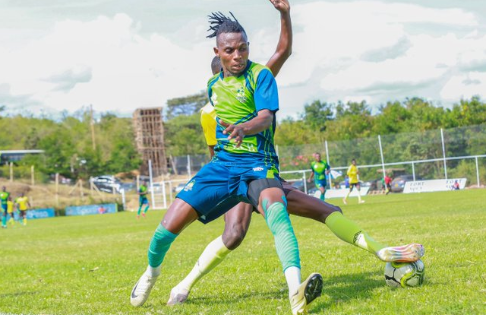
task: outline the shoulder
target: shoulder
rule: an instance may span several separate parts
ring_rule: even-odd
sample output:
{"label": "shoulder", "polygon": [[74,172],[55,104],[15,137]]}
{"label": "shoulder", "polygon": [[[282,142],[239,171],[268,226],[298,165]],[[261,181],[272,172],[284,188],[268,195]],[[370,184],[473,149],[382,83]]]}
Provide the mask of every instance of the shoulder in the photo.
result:
{"label": "shoulder", "polygon": [[268,77],[272,78],[274,77],[271,71],[268,67],[258,63],[252,62],[248,70],[248,73],[256,78],[264,77]]}
{"label": "shoulder", "polygon": [[220,75],[220,73],[216,73],[218,74],[213,75],[208,81],[207,83],[208,87],[212,85],[219,79]]}

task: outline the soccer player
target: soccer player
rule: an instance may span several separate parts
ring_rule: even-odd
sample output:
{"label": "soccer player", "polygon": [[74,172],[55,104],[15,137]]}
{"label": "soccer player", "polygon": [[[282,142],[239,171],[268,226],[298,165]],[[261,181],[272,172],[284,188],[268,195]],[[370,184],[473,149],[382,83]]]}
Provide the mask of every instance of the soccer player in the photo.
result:
{"label": "soccer player", "polygon": [[8,222],[9,224],[14,225],[15,221],[15,210],[14,203],[12,200],[11,196],[8,197],[7,206],[7,211],[10,216],[10,218]]}
{"label": "soccer player", "polygon": [[10,193],[6,191],[6,187],[4,186],[3,185],[2,190],[0,193],[0,200],[2,211],[2,228],[7,228],[7,224],[8,206],[8,202],[7,204],[10,194]]}
{"label": "soccer player", "polygon": [[269,228],[274,236],[277,253],[281,262],[289,290],[290,301],[293,314],[301,314],[306,312],[307,304],[322,292],[322,276],[312,273],[307,280],[301,283],[300,274],[300,261],[298,244],[286,210],[286,200],[278,176],[278,161],[273,142],[275,126],[275,113],[279,108],[276,82],[269,69],[249,60],[249,45],[246,32],[237,20],[228,18],[220,13],[210,15],[210,29],[214,32],[207,37],[216,37],[215,55],[221,59],[222,71],[208,81],[208,96],[215,109],[218,124],[217,129],[217,141],[214,158],[207,164],[192,178],[170,206],[152,238],[148,253],[149,265],[131,292],[131,305],[142,306],[147,299],[160,273],[162,262],[171,244],[182,230],[197,219],[204,223],[210,222],[226,212],[242,200],[249,202],[263,215]]}
{"label": "soccer player", "polygon": [[365,202],[365,201],[361,199],[360,190],[359,175],[359,171],[356,165],[356,160],[352,158],[352,163],[349,167],[347,171],[347,175],[349,176],[349,190],[347,194],[343,199],[343,203],[347,205],[347,199],[353,190],[354,187],[356,187],[358,196],[358,201],[360,204]]}
{"label": "soccer player", "polygon": [[384,184],[386,188],[386,195],[388,195],[391,190],[391,186],[392,178],[388,175],[390,174],[386,174],[384,180]]}
{"label": "soccer player", "polygon": [[[340,208],[329,204],[295,189],[288,182],[282,182],[288,203],[287,211],[291,214],[309,218],[326,224],[331,231],[340,239],[375,254],[378,258],[384,261],[416,261],[425,254],[422,245],[414,244],[398,247],[387,247],[375,241],[362,229],[355,223],[343,216]],[[174,287],[171,291],[168,305],[183,303],[188,297],[191,289],[202,277],[208,273],[224,260],[226,256],[240,245],[246,235],[251,220],[252,206],[242,202],[229,211],[224,215],[225,227],[223,234],[211,242],[202,253],[194,267],[184,280]],[[292,34],[289,11],[290,7],[287,1],[278,1],[275,7],[281,12],[281,33],[279,43],[275,53],[266,64],[274,74],[277,74],[290,54]],[[212,157],[216,140],[214,131],[217,125],[214,110],[206,105],[201,111],[201,121],[206,141]],[[218,73],[221,67],[218,58],[214,58],[211,64],[213,73]]]}
{"label": "soccer player", "polygon": [[29,204],[28,197],[23,193],[21,193],[20,197],[16,198],[15,202],[19,211],[20,211],[19,216],[19,221],[21,217],[23,219],[22,222],[23,226],[27,225],[26,211],[31,207],[30,202]]}
{"label": "soccer player", "polygon": [[320,153],[315,152],[314,155],[315,160],[311,162],[311,175],[308,180],[309,184],[314,178],[315,185],[321,192],[320,198],[323,202],[325,199],[325,194],[326,190],[327,182],[326,176],[330,173],[330,167],[327,161],[322,161]]}
{"label": "soccer player", "polygon": [[143,217],[145,217],[147,212],[149,208],[149,201],[147,197],[148,191],[147,186],[147,182],[145,181],[143,181],[140,185],[138,192],[139,196],[139,208],[137,214],[137,219],[139,219],[142,208],[144,205],[146,206],[142,214]]}

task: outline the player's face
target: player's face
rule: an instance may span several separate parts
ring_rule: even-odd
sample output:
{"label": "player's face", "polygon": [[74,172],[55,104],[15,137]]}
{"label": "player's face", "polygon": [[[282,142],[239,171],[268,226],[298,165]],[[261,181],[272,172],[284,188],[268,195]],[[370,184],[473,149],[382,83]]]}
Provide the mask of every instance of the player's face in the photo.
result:
{"label": "player's face", "polygon": [[314,156],[316,161],[320,161],[321,159],[321,155],[319,154],[315,154]]}
{"label": "player's face", "polygon": [[244,71],[247,65],[249,53],[249,44],[245,33],[222,33],[217,36],[217,45],[214,49],[215,54],[220,58],[221,63],[225,76],[238,76]]}

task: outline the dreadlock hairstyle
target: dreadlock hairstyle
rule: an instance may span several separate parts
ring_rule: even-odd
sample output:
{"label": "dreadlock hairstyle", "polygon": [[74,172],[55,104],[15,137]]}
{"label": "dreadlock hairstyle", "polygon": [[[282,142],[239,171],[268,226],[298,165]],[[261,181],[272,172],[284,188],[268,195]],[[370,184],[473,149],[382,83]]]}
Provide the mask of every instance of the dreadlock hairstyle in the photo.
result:
{"label": "dreadlock hairstyle", "polygon": [[222,12],[213,12],[208,16],[210,25],[208,31],[212,32],[206,37],[209,38],[217,37],[220,33],[244,33],[246,36],[246,33],[244,29],[235,17],[230,11],[230,13],[233,20],[229,17],[225,16]]}

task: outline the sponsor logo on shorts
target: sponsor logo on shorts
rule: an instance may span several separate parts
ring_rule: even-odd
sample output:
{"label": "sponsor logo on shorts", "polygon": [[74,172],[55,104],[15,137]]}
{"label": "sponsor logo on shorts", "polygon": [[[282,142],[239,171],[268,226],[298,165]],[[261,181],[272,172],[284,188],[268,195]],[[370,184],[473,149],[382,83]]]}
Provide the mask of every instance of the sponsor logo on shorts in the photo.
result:
{"label": "sponsor logo on shorts", "polygon": [[187,183],[183,190],[186,191],[191,191],[193,187],[195,184],[195,180],[190,181],[188,184]]}
{"label": "sponsor logo on shorts", "polygon": [[258,172],[258,171],[262,171],[265,169],[262,167],[257,167],[253,168],[253,171]]}

